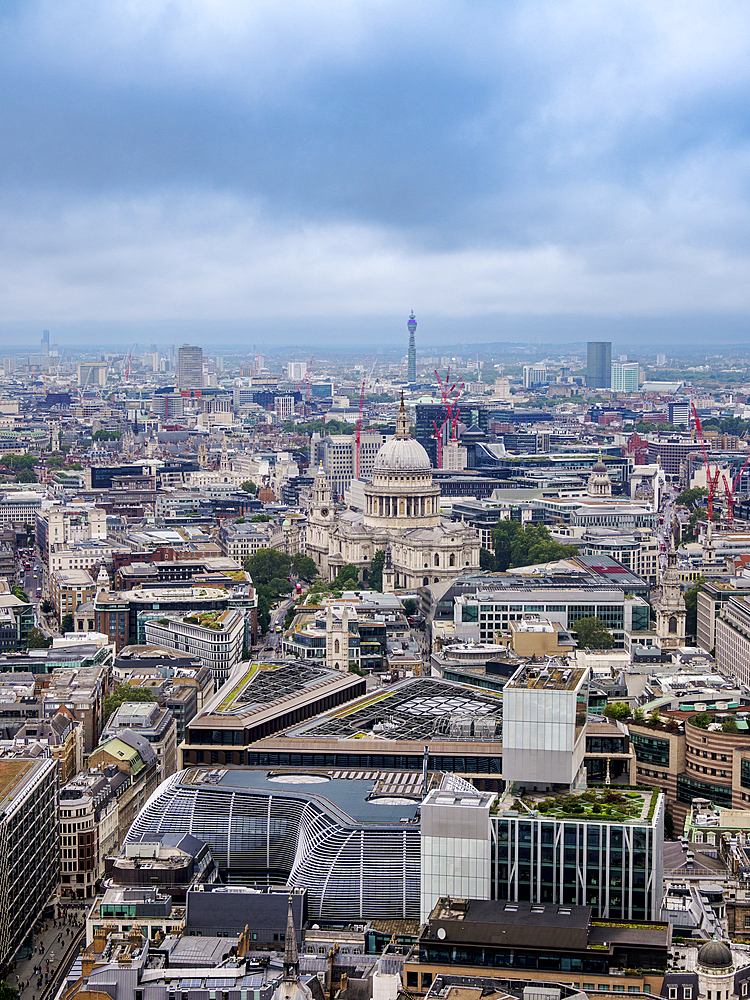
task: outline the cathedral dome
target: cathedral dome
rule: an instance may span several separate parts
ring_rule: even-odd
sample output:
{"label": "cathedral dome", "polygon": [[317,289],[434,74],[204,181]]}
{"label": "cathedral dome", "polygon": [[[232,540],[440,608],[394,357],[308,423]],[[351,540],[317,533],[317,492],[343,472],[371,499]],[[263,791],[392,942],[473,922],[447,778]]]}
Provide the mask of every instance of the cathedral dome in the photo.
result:
{"label": "cathedral dome", "polygon": [[702,946],[699,951],[697,958],[698,964],[705,968],[724,969],[733,965],[733,961],[731,952],[728,946],[724,943],[717,940],[712,940]]}
{"label": "cathedral dome", "polygon": [[373,473],[429,473],[431,469],[430,459],[424,447],[418,442],[411,438],[393,438],[381,447],[376,457],[373,467]]}
{"label": "cathedral dome", "polygon": [[423,446],[411,437],[403,394],[397,418],[395,436],[381,447],[376,457],[372,470],[373,474],[412,473],[425,474],[431,472],[431,465],[429,457]]}

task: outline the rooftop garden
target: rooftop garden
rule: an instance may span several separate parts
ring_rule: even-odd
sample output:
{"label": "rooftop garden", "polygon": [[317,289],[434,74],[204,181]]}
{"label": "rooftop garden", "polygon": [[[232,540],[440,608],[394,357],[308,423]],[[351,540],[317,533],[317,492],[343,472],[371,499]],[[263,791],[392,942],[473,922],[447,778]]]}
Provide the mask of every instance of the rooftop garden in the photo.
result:
{"label": "rooftop garden", "polygon": [[187,624],[191,624],[216,631],[222,631],[224,611],[214,611],[210,612],[202,612],[189,615],[183,618],[183,622]]}
{"label": "rooftop garden", "polygon": [[688,720],[690,725],[703,730],[739,736],[745,736],[750,735],[750,721],[746,712],[730,713],[714,713],[702,712],[692,716]]}
{"label": "rooftop garden", "polygon": [[[524,812],[526,808],[538,811],[542,817],[616,821],[634,820],[652,817],[658,798],[658,789],[638,790],[609,786],[600,788],[591,788],[580,794],[561,794],[541,800],[515,799],[512,807],[515,811]],[[497,803],[494,811],[502,811],[503,807],[501,803]],[[645,806],[648,805],[648,813],[644,816]]]}

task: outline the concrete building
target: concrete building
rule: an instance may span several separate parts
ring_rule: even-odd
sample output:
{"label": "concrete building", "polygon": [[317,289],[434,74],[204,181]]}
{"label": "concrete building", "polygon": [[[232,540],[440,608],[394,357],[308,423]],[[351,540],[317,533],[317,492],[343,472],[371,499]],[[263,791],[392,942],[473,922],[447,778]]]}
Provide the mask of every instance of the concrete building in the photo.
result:
{"label": "concrete building", "polygon": [[587,363],[586,386],[590,388],[608,389],[611,385],[612,368],[611,353],[611,342],[587,342]]}
{"label": "concrete building", "polygon": [[6,526],[18,524],[34,524],[37,512],[41,509],[42,493],[18,490],[5,493],[0,501],[0,526]]}
{"label": "concrete building", "polygon": [[588,704],[588,671],[579,667],[562,667],[531,663],[518,668],[503,689],[503,778],[508,784],[519,783],[536,791],[562,786],[568,790],[580,790],[585,784],[584,754],[585,750],[585,727]]}
{"label": "concrete building", "polygon": [[124,792],[118,786],[118,843],[122,843],[135,818],[158,786],[158,762],[156,754],[148,740],[131,730],[120,730],[117,734],[102,742],[89,757],[89,766],[93,769],[103,769],[115,767],[125,775],[126,785]]}
{"label": "concrete building", "polygon": [[102,741],[115,736],[122,730],[131,730],[149,741],[156,754],[158,765],[158,780],[162,781],[176,770],[176,721],[169,708],[161,708],[157,702],[131,702],[125,701],[109,719],[102,735]]}
{"label": "concrete building", "polygon": [[[45,717],[51,718],[64,706],[83,727],[83,737],[84,753],[89,754],[98,743],[104,720],[103,702],[108,690],[109,665],[105,663],[97,663],[89,666],[71,667],[58,667],[53,672],[48,686],[42,696],[42,711]],[[103,651],[105,656],[108,650],[104,646]],[[102,655],[97,653],[94,646],[94,655]]]}
{"label": "concrete building", "polygon": [[0,855],[2,859],[2,890],[0,894],[0,967],[7,968],[15,953],[40,919],[58,885],[60,862],[57,805],[57,763],[51,755],[38,758],[27,758],[20,749],[3,751],[0,757]]}
{"label": "concrete building", "polygon": [[57,619],[60,623],[63,617],[69,614],[73,616],[81,604],[86,604],[92,600],[96,592],[96,584],[89,573],[82,569],[76,570],[56,570],[50,576],[50,599],[54,606]]}
{"label": "concrete building", "polygon": [[191,390],[202,389],[204,384],[203,373],[203,352],[201,347],[183,345],[178,348],[178,389],[183,390]]}
{"label": "concrete building", "polygon": [[523,384],[524,388],[530,388],[535,385],[546,384],[547,380],[547,371],[545,365],[523,365]]}
{"label": "concrete building", "polygon": [[715,643],[717,668],[724,676],[741,685],[745,691],[750,690],[750,598],[732,595],[715,621]]}
{"label": "concrete building", "polygon": [[407,381],[411,384],[416,383],[416,356],[415,335],[417,326],[418,325],[412,309],[407,324],[407,328],[409,333],[408,352],[407,375]]}
{"label": "concrete building", "polygon": [[127,776],[114,765],[101,769],[82,772],[61,787],[60,796],[61,892],[62,896],[77,899],[90,899],[96,894],[98,882],[104,871],[104,859],[119,848],[118,828],[118,796],[127,784]]}
{"label": "concrete building", "polygon": [[183,651],[200,658],[201,662],[210,669],[217,689],[226,681],[233,669],[241,660],[246,638],[246,626],[245,615],[238,609],[229,609],[222,611],[196,612],[182,617],[172,616],[153,619],[145,623],[145,640],[147,644]]}

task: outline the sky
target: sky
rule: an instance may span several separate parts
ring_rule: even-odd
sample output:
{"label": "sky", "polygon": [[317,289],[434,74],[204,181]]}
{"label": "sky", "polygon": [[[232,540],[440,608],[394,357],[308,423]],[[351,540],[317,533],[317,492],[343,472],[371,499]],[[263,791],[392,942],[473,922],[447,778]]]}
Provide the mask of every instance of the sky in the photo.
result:
{"label": "sky", "polygon": [[0,7],[0,349],[38,341],[42,327],[62,346],[199,342],[206,348],[298,344],[338,346],[405,343],[408,310],[417,312],[419,348],[465,342],[606,339],[667,349],[691,343],[750,343],[750,141],[750,5],[744,2],[547,0],[181,0],[6,0]]}

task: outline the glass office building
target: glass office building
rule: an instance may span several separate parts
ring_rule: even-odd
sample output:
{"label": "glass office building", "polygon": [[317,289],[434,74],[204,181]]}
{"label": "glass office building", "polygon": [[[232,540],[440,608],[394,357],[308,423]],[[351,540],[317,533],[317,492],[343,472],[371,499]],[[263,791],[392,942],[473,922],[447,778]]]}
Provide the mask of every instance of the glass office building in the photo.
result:
{"label": "glass office building", "polygon": [[587,342],[587,363],[586,386],[590,388],[610,388],[612,372],[611,349],[611,342]]}

